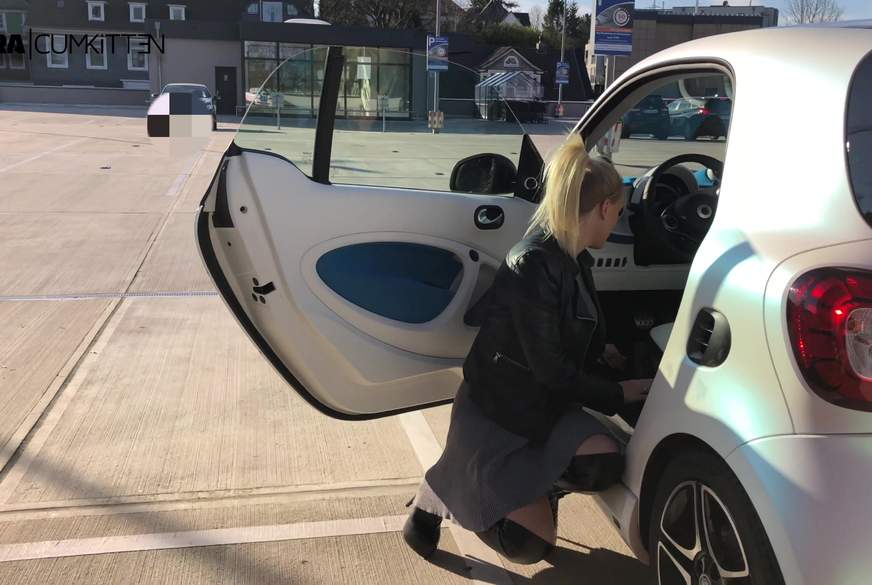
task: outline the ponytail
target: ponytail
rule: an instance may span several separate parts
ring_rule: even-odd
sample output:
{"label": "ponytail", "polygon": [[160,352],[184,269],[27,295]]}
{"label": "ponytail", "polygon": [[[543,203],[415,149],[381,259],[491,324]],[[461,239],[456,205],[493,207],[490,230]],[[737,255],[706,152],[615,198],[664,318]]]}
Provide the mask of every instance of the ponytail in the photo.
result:
{"label": "ponytail", "polygon": [[608,160],[590,157],[580,133],[572,132],[551,158],[545,168],[545,195],[531,219],[527,235],[538,228],[542,228],[547,236],[553,235],[564,251],[574,258],[581,252],[579,218],[606,199],[618,200],[622,195],[622,179]]}

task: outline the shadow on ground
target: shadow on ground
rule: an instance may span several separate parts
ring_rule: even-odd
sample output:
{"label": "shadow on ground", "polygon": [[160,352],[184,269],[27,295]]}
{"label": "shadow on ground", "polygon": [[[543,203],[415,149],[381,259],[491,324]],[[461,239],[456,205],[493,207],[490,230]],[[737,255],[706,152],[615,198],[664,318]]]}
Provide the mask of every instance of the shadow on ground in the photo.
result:
{"label": "shadow on ground", "polygon": [[[558,538],[558,545],[544,561],[548,566],[531,577],[510,572],[511,581],[516,585],[563,585],[569,583],[576,585],[599,585],[606,583],[617,585],[654,585],[651,570],[636,559],[607,549],[597,548],[580,551],[562,547],[560,541],[583,547],[585,546],[566,539]],[[439,549],[430,560],[436,566],[469,579],[475,565],[485,565],[482,561],[472,558],[465,558],[453,553]]]}

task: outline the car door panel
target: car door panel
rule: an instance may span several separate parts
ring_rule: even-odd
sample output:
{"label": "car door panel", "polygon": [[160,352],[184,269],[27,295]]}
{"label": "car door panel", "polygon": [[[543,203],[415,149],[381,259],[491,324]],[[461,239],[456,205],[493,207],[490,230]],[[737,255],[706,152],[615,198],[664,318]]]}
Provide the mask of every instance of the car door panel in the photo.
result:
{"label": "car door panel", "polygon": [[[488,289],[507,250],[522,237],[535,206],[537,183],[525,181],[523,196],[475,194],[400,186],[376,186],[369,179],[384,170],[395,184],[402,182],[387,146],[391,135],[376,133],[365,122],[357,142],[353,124],[343,123],[342,151],[338,154],[331,141],[339,79],[342,52],[331,48],[296,55],[297,71],[324,66],[318,102],[331,113],[312,122],[298,116],[271,127],[261,119],[246,125],[269,78],[254,96],[238,135],[224,156],[197,215],[198,240],[204,261],[224,300],[250,338],[281,375],[303,398],[328,415],[344,419],[369,418],[451,400],[462,379],[461,365],[478,329],[464,324],[464,313]],[[519,126],[514,143],[504,121],[472,121],[473,133],[455,139],[459,145],[504,148],[523,153],[524,174],[541,174],[541,156]],[[485,229],[476,224],[481,207],[500,208],[502,221]],[[366,184],[330,184],[329,174],[333,168],[354,168],[349,183],[358,178]],[[425,149],[431,141],[421,133],[410,135],[395,160],[402,161],[411,144]],[[368,140],[376,160],[394,166],[382,169],[368,164],[367,149],[354,150],[355,143]],[[449,150],[445,134],[433,139],[443,162]],[[408,175],[432,171],[432,163]],[[432,178],[423,185],[438,185]],[[418,154],[426,163],[426,151]]]}
{"label": "car door panel", "polygon": [[[535,205],[513,197],[419,192],[397,189],[325,185],[313,182],[296,168],[274,155],[244,151],[225,159],[223,174],[204,201],[203,214],[222,209],[230,216],[217,227],[209,222],[209,241],[218,265],[241,309],[262,340],[310,394],[335,414],[368,415],[450,399],[460,382],[460,366],[477,330],[462,323],[465,311],[488,286],[506,250],[521,236]],[[452,254],[460,266],[449,300],[435,318],[417,324],[381,315],[340,294],[318,267],[319,262],[353,245],[404,244],[427,247]],[[475,226],[475,210],[482,204],[500,204],[506,219],[501,229],[482,231]],[[270,283],[276,288],[264,296],[255,289]]]}

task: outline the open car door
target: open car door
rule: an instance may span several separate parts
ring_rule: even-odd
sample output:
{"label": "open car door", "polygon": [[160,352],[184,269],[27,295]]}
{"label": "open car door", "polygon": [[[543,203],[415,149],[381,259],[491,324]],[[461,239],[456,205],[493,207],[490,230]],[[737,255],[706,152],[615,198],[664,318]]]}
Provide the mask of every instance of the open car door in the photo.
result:
{"label": "open car door", "polygon": [[482,84],[477,73],[453,63],[441,74],[439,107],[444,113],[444,125],[437,134],[429,129],[427,112],[434,109],[433,74],[426,71],[424,55],[383,49],[320,48],[302,51],[275,44],[257,43],[256,56],[280,65],[270,72],[266,67],[260,87],[247,90],[248,111],[201,204],[197,217],[197,239],[204,262],[226,304],[263,354],[300,396],[328,415],[348,419],[380,416],[452,399],[462,379],[461,365],[478,329],[464,324],[464,312],[485,292],[507,250],[522,237],[538,197],[543,162],[510,105],[498,97],[500,86]]}

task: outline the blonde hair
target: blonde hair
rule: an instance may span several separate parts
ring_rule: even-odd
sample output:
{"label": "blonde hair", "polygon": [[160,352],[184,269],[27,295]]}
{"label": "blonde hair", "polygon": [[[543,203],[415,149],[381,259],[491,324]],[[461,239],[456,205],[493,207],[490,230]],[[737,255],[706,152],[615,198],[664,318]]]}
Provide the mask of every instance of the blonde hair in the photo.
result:
{"label": "blonde hair", "polygon": [[546,236],[553,235],[562,249],[574,258],[581,254],[579,218],[607,199],[617,202],[623,197],[621,177],[609,160],[589,156],[583,140],[578,132],[572,132],[552,156],[545,168],[545,195],[532,217],[526,236],[538,228],[543,229]]}

